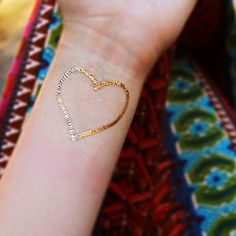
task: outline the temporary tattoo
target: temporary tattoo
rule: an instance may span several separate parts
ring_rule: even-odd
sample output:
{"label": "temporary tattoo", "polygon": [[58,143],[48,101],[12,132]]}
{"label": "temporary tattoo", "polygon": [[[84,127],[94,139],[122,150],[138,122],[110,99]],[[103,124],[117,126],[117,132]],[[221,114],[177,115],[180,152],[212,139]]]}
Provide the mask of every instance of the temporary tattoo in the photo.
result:
{"label": "temporary tattoo", "polygon": [[[61,80],[59,81],[56,94],[58,103],[61,110],[69,130],[70,136],[72,140],[72,141],[76,141],[83,137],[89,136],[103,131],[115,125],[122,117],[126,111],[128,106],[129,100],[129,96],[130,98],[129,92],[125,84],[117,80],[107,80],[99,82],[96,79],[96,78],[85,69],[81,67],[77,66],[75,66],[69,70],[65,73],[64,74]],[[67,110],[63,101],[62,94],[62,89],[61,91],[64,82],[72,73],[76,73],[77,72],[82,73],[83,75],[91,81],[94,91],[97,91],[102,88],[108,86],[117,86],[121,88],[122,88],[125,93],[126,99],[124,106],[122,110],[115,120],[107,124],[101,126],[97,128],[86,131],[85,132],[77,133],[76,132],[73,125],[70,115]]]}

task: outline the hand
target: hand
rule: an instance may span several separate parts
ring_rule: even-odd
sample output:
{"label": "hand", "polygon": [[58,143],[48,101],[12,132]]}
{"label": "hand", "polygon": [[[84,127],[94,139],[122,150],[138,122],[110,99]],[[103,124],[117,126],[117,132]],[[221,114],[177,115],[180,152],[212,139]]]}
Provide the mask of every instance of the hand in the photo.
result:
{"label": "hand", "polygon": [[[194,0],[134,0],[104,0],[100,1],[94,0],[59,0],[60,7],[63,15],[65,29],[73,31],[74,36],[80,32],[86,36],[86,40],[90,39],[88,47],[93,48],[94,52],[109,58],[111,53],[116,58],[114,62],[121,65],[125,61],[127,65],[126,69],[131,69],[141,71],[145,73],[149,70],[158,55],[175,40],[182,28],[196,1]],[[97,45],[101,41],[106,42],[106,46],[102,47]]]}

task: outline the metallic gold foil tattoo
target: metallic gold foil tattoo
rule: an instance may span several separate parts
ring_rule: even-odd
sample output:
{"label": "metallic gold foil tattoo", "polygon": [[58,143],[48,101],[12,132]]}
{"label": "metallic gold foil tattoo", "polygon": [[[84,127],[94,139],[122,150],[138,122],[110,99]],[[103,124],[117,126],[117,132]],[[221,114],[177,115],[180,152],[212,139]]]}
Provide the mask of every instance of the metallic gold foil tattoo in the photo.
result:
{"label": "metallic gold foil tattoo", "polygon": [[[103,131],[115,125],[122,117],[126,111],[128,106],[129,100],[130,97],[129,92],[125,84],[117,80],[107,80],[99,82],[96,79],[96,78],[85,69],[81,67],[77,66],[75,66],[69,70],[65,73],[64,74],[61,80],[59,81],[56,94],[58,103],[63,115],[69,130],[70,136],[72,140],[72,141],[76,141],[83,137],[89,136]],[[72,73],[76,73],[77,72],[82,73],[85,77],[89,79],[94,90],[95,91],[97,91],[102,88],[108,86],[117,86],[123,89],[124,92],[126,97],[126,100],[123,108],[119,115],[111,122],[94,129],[79,133],[76,133],[70,115],[67,110],[63,101],[62,95],[62,91],[61,90],[64,82]]]}

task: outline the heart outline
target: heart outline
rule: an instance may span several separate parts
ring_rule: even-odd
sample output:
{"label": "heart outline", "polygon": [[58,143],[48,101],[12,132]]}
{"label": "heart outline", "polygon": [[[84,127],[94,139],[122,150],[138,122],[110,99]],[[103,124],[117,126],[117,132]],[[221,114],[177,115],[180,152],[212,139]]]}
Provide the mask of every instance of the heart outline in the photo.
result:
{"label": "heart outline", "polygon": [[[81,67],[75,66],[65,73],[64,74],[61,80],[59,81],[56,94],[58,103],[63,115],[69,129],[70,136],[72,140],[73,141],[77,141],[82,138],[85,137],[101,132],[113,126],[118,123],[118,121],[122,118],[126,111],[129,103],[129,91],[126,86],[125,84],[118,80],[106,80],[99,82],[96,79],[96,78],[85,69]],[[89,78],[92,83],[93,87],[94,90],[97,91],[102,88],[107,86],[111,86],[114,85],[119,87],[122,88],[125,93],[126,97],[126,100],[123,108],[119,115],[112,121],[107,124],[100,126],[97,128],[91,129],[87,131],[76,133],[68,111],[67,110],[63,101],[61,90],[63,84],[66,78],[67,79],[68,78],[70,74],[75,73],[75,72],[79,72],[83,74],[87,78]]]}

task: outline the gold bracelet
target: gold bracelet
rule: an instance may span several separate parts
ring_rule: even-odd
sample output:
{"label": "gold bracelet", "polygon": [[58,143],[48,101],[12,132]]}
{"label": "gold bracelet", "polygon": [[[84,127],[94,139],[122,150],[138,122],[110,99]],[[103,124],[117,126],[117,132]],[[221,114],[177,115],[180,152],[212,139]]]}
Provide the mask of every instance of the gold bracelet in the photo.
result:
{"label": "gold bracelet", "polygon": [[[126,111],[128,106],[129,100],[129,92],[125,84],[117,80],[108,80],[100,82],[97,81],[95,77],[82,67],[74,66],[74,67],[67,71],[60,80],[58,84],[56,95],[57,95],[57,100],[60,108],[62,112],[67,125],[69,130],[70,136],[72,140],[72,141],[76,141],[83,137],[89,136],[103,131],[115,125],[122,117]],[[110,86],[114,85],[119,87],[122,88],[125,93],[126,97],[125,105],[124,106],[121,112],[114,121],[111,122],[107,124],[97,128],[89,130],[84,132],[78,133],[75,132],[74,127],[69,114],[64,104],[62,97],[62,93],[61,91],[63,83],[71,74],[77,72],[81,73],[87,77],[92,82],[93,88],[96,91],[106,86]]]}

